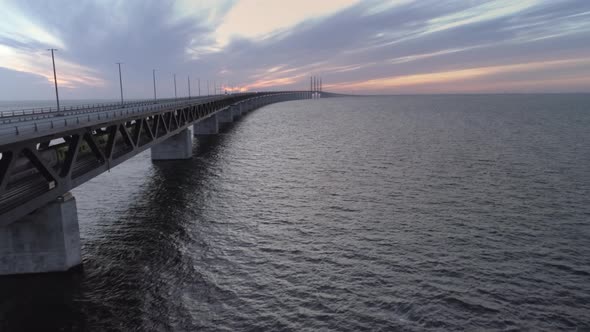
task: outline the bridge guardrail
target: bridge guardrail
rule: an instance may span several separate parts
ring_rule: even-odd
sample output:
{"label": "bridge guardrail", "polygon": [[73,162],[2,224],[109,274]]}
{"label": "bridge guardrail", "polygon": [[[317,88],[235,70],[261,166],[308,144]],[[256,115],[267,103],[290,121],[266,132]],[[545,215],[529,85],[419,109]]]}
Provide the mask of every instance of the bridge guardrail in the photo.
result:
{"label": "bridge guardrail", "polygon": [[[4,118],[22,116],[32,115],[53,113],[57,113],[67,111],[83,110],[90,109],[94,109],[115,106],[121,106],[121,102],[112,102],[108,103],[104,103],[86,104],[67,106],[61,106],[59,110],[55,107],[47,107],[31,108],[10,110],[0,111],[0,119]],[[136,100],[130,101],[123,103],[124,106],[131,105],[144,102],[148,102],[150,100]],[[159,101],[165,101],[168,99],[162,99]]]}
{"label": "bridge guardrail", "polygon": [[[27,116],[19,116],[16,118],[6,118],[4,119],[0,118],[0,123],[5,125],[15,123],[53,118],[59,116],[68,116],[104,112],[112,110],[118,110],[129,109],[153,105],[162,105],[172,106],[179,103],[192,103],[196,101],[206,102],[218,99],[218,97],[203,97],[192,99],[184,98],[179,100],[169,99],[159,100],[159,102],[155,104],[153,100],[144,102],[124,105],[127,107],[121,107],[120,103],[108,107],[84,109],[76,109],[64,111],[54,111],[50,113],[44,113]],[[15,128],[20,126],[16,123]],[[167,100],[166,104],[162,103]],[[56,123],[59,120],[55,120]]]}
{"label": "bridge guardrail", "polygon": [[[47,130],[62,128],[66,128],[75,124],[77,126],[84,123],[93,123],[102,120],[109,120],[146,113],[150,113],[155,111],[172,107],[182,107],[193,103],[199,99],[186,100],[169,103],[157,103],[159,104],[147,103],[146,105],[136,106],[132,108],[117,108],[105,110],[94,110],[80,114],[70,114],[63,118],[52,118],[34,119],[38,121],[8,126],[0,129],[0,136],[21,135]],[[202,102],[206,102],[216,98],[201,99]]]}
{"label": "bridge guardrail", "polygon": [[[10,117],[31,115],[53,113],[57,113],[67,111],[94,109],[108,107],[117,107],[122,105],[120,101],[115,102],[86,104],[67,106],[61,106],[59,110],[55,107],[43,107],[19,109],[0,111],[0,119]],[[212,95],[210,96],[198,96],[175,98],[168,98],[156,99],[157,103],[190,100],[208,97],[212,97],[225,96],[223,95]],[[124,102],[122,106],[131,106],[140,103],[147,103],[154,102],[154,99],[137,99]],[[235,95],[241,95],[242,93],[238,94],[232,94]]]}
{"label": "bridge guardrail", "polygon": [[[20,136],[28,134],[32,134],[46,130],[64,129],[69,127],[78,126],[82,124],[93,124],[103,120],[110,120],[123,118],[135,115],[145,114],[172,107],[176,107],[180,108],[198,101],[202,104],[208,102],[223,99],[228,95],[215,95],[206,98],[202,97],[193,99],[184,98],[180,100],[171,99],[171,102],[154,104],[153,100],[146,102],[127,108],[122,108],[120,103],[109,109],[103,109],[95,108],[70,111],[53,111],[52,116],[47,116],[39,118],[18,121],[14,126],[10,126],[11,122],[1,124],[5,125],[9,123],[9,126],[0,127],[0,137],[15,136]],[[263,96],[254,94],[252,99],[255,100]],[[56,116],[64,115],[64,118],[56,118]],[[19,126],[18,122],[24,122],[29,121],[28,123],[21,123]],[[243,94],[234,94],[233,96],[245,95]],[[274,93],[277,95],[284,93]]]}
{"label": "bridge guardrail", "polygon": [[[94,112],[103,110],[133,107],[144,105],[154,104],[154,99],[146,99],[144,100],[136,100],[127,102],[122,104],[119,102],[80,105],[72,106],[60,107],[60,109],[50,107],[25,109],[4,111],[0,111],[0,120],[2,124],[26,121],[30,120],[34,117],[38,118],[61,115],[69,115],[73,113],[77,113]],[[156,103],[166,103],[173,102],[192,101],[200,99],[208,99],[218,97],[222,95],[214,95],[212,96],[206,96],[179,98],[168,98],[156,100]]]}

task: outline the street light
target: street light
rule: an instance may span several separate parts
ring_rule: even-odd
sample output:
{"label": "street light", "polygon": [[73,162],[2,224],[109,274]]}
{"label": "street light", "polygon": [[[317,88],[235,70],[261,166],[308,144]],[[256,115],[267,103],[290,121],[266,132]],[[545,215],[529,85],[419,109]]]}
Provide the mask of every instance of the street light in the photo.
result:
{"label": "street light", "polygon": [[198,78],[198,94],[199,98],[201,96],[201,92],[200,87],[201,87],[200,82],[200,78]]}
{"label": "street light", "polygon": [[174,79],[174,94],[175,100],[177,99],[177,95],[176,82],[176,74],[173,75]]}
{"label": "street light", "polygon": [[191,95],[190,82],[190,75],[189,75],[187,80],[188,84],[188,98],[191,99]]}
{"label": "street light", "polygon": [[54,80],[56,96],[57,109],[59,112],[60,108],[59,98],[58,91],[58,87],[56,75],[56,71],[54,57],[54,51],[57,51],[57,49],[50,48],[52,49],[47,49],[52,52],[51,53],[53,66]]}
{"label": "street light", "polygon": [[155,71],[157,70],[153,69],[153,83],[154,97],[154,101],[157,102],[156,93],[156,84]]}
{"label": "street light", "polygon": [[120,62],[115,63],[118,64],[119,75],[120,83],[120,90],[121,102],[122,106],[124,104],[123,93],[122,81],[121,66],[122,63]]}

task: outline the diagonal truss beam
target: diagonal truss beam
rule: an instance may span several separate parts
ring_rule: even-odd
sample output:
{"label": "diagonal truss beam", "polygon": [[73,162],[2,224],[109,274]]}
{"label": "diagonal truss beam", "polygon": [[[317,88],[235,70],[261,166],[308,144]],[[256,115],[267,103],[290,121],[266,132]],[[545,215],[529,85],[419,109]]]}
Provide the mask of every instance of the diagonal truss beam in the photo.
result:
{"label": "diagonal truss beam", "polygon": [[[113,115],[105,119],[103,123],[71,130],[0,146],[0,226],[6,225],[17,220],[36,209],[48,203],[83,183],[155,145],[164,141],[195,123],[233,104],[254,97],[260,104],[305,98],[297,93],[285,94],[279,99],[276,93],[265,95],[250,95],[246,97],[233,97],[176,109],[162,109],[156,113],[141,115],[129,118],[120,119]],[[33,182],[32,178],[43,179],[50,184],[42,190],[32,191],[27,189],[29,177]],[[32,165],[25,173],[20,169]]]}

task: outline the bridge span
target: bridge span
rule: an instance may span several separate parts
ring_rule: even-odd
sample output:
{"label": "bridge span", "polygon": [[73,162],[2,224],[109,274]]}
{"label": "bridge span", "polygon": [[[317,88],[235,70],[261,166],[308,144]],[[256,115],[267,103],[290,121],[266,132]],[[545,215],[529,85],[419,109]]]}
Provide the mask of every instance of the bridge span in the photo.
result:
{"label": "bridge span", "polygon": [[75,198],[70,194],[70,190],[148,149],[154,161],[188,159],[192,157],[192,135],[188,127],[193,126],[193,135],[213,135],[218,133],[221,126],[235,121],[248,112],[268,104],[292,100],[337,96],[328,92],[289,91],[230,94],[206,97],[141,101],[51,109],[39,109],[5,112],[0,117],[0,275],[65,271],[81,263],[80,239]]}

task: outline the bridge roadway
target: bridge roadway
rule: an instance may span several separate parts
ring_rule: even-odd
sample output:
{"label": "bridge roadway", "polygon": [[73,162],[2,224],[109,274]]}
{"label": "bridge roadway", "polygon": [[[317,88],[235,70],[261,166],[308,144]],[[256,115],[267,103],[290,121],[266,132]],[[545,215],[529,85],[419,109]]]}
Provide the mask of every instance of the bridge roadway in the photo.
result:
{"label": "bridge roadway", "polygon": [[218,134],[221,125],[233,122],[245,113],[268,104],[290,100],[337,96],[326,92],[291,91],[249,93],[193,98],[141,101],[72,107],[59,110],[49,109],[3,112],[0,116],[0,275],[13,274],[65,271],[81,263],[79,233],[75,198],[68,192],[72,189],[147,149],[151,149],[152,161],[192,158],[192,137],[188,126],[194,126],[194,136]]}

